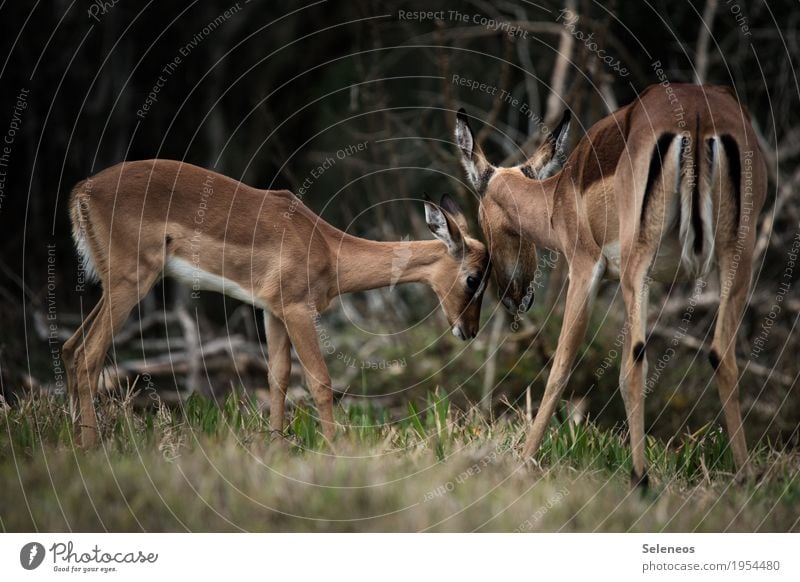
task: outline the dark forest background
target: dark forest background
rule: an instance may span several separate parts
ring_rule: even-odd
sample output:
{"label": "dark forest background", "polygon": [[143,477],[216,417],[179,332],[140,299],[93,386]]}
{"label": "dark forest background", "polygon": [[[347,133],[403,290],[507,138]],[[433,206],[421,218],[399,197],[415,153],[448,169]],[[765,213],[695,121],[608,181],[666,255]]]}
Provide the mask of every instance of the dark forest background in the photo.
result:
{"label": "dark forest background", "polygon": [[[800,304],[794,271],[789,291],[779,289],[793,242],[800,232],[800,112],[798,76],[800,6],[796,0],[740,2],[717,0],[486,2],[336,1],[36,2],[0,2],[0,140],[12,135],[0,208],[0,363],[5,399],[25,390],[59,390],[58,363],[50,336],[67,337],[99,296],[96,287],[80,290],[66,204],[71,186],[87,176],[125,159],[172,158],[207,166],[257,187],[298,189],[322,160],[351,145],[367,141],[367,149],[340,160],[306,191],[304,203],[336,226],[371,239],[429,238],[419,200],[423,192],[452,192],[474,218],[475,197],[465,186],[451,137],[455,111],[462,105],[480,119],[479,138],[493,162],[516,163],[533,150],[541,136],[530,110],[551,125],[567,107],[574,113],[572,146],[590,125],[660,79],[653,64],[658,61],[671,82],[700,81],[731,85],[752,114],[769,166],[770,184],[758,246],[754,298],[739,335],[743,398],[750,438],[796,442],[800,411],[797,319]],[[379,397],[390,407],[440,385],[463,403],[477,402],[494,415],[524,403],[526,387],[538,401],[560,323],[564,276],[556,258],[541,252],[546,277],[535,307],[519,328],[511,328],[490,287],[484,302],[483,331],[467,348],[450,337],[431,290],[414,286],[347,297],[325,319],[341,354],[374,363],[398,361],[403,365],[377,370],[348,365],[347,358],[328,358],[337,390]],[[266,382],[261,315],[232,300],[205,293],[199,301],[167,282],[146,299],[117,342],[118,374],[131,380],[145,373],[165,398],[195,390],[214,395],[241,386],[262,397]],[[654,379],[647,410],[655,431],[667,436],[721,421],[703,346],[714,319],[714,282],[697,298],[697,314],[677,356]],[[616,284],[607,284],[595,309],[595,326],[569,390],[575,408],[611,425],[625,418],[616,385],[619,362],[610,355],[623,318]],[[685,311],[692,285],[654,291],[652,320],[668,331]],[[498,88],[495,95],[453,83],[453,74]],[[165,79],[150,110],[142,109],[161,74]],[[564,26],[564,7],[580,16],[572,32]],[[408,18],[406,12],[443,11],[439,18]],[[499,97],[502,90],[527,106],[512,106]],[[656,339],[650,371],[665,349]],[[296,399],[304,398],[299,375],[293,381]],[[201,360],[193,347],[200,337],[205,349]],[[182,61],[167,75],[163,68],[180,56]],[[754,353],[754,342],[763,335],[763,352]],[[598,50],[620,66],[601,61]]]}

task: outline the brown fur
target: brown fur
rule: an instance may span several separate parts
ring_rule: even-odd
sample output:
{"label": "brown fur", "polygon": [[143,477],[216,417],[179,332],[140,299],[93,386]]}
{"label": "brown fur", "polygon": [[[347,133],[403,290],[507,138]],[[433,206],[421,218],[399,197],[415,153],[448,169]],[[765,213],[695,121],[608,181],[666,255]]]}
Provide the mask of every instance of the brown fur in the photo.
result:
{"label": "brown fur", "polygon": [[70,209],[75,239],[88,245],[88,261],[97,270],[104,294],[95,309],[62,348],[71,392],[80,396],[81,440],[86,447],[97,440],[97,428],[93,402],[103,357],[129,313],[176,258],[207,273],[224,277],[230,290],[236,285],[253,303],[266,309],[272,403],[271,424],[274,431],[283,432],[284,399],[290,364],[289,349],[293,344],[301,361],[322,420],[324,434],[331,439],[334,434],[331,381],[318,344],[314,320],[339,294],[414,281],[424,282],[435,290],[450,324],[466,339],[477,334],[482,296],[467,288],[467,276],[486,277],[489,256],[481,243],[469,237],[459,224],[465,224],[458,214],[443,213],[456,250],[450,253],[441,241],[373,242],[344,233],[318,217],[290,192],[260,190],[214,172],[169,159],[120,163],[77,185],[71,196]]}
{"label": "brown fur", "polygon": [[[691,279],[715,265],[723,282],[718,319],[712,346],[719,389],[734,457],[739,468],[745,467],[747,452],[739,409],[735,347],[735,334],[748,291],[756,221],[764,201],[767,183],[765,165],[748,115],[729,88],[673,84],[669,93],[662,86],[650,86],[638,99],[595,124],[579,142],[559,174],[544,180],[531,180],[513,168],[491,168],[492,177],[481,200],[479,219],[488,243],[494,271],[503,301],[509,309],[529,308],[530,302],[525,294],[536,270],[536,246],[543,246],[563,253],[569,264],[569,284],[564,320],[542,403],[525,445],[524,458],[534,456],[565,385],[583,337],[600,276],[620,279],[627,312],[628,326],[620,383],[630,426],[635,483],[645,479],[643,383],[646,372],[646,311],[649,280]],[[716,147],[714,160],[708,143],[718,143],[723,135],[733,139],[753,181],[749,193],[742,186],[742,208],[748,211],[736,225],[736,186],[729,177],[729,162],[722,147]],[[657,141],[666,133],[675,134],[662,155],[653,158]],[[455,131],[460,143],[471,143],[462,126]],[[473,159],[483,159],[480,150],[471,153]],[[689,149],[679,158],[681,143]],[[643,213],[643,201],[647,195],[649,201]],[[461,159],[469,170],[468,158]]]}

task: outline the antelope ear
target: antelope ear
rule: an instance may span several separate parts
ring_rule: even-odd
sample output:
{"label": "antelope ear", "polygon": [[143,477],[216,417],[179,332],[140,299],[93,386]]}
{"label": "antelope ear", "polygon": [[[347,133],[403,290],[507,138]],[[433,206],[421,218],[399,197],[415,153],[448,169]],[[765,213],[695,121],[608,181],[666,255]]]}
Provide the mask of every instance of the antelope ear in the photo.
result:
{"label": "antelope ear", "polygon": [[450,255],[459,260],[463,257],[464,251],[464,244],[463,235],[457,223],[440,207],[434,204],[429,197],[425,193],[425,210],[426,222],[429,228],[435,237],[445,244]]}
{"label": "antelope ear", "polygon": [[450,194],[446,193],[442,195],[440,205],[445,211],[456,223],[465,235],[468,231],[468,227],[466,219],[460,207]]}
{"label": "antelope ear", "polygon": [[455,130],[455,138],[461,154],[461,160],[467,174],[468,179],[472,186],[477,190],[479,195],[483,195],[483,190],[482,178],[486,171],[491,167],[482,152],[480,148],[475,142],[465,109],[461,107],[457,114]]}
{"label": "antelope ear", "polygon": [[474,139],[466,111],[462,106],[457,113],[456,127],[455,132],[456,141],[464,157],[471,158],[473,154],[474,144]]}
{"label": "antelope ear", "polygon": [[571,111],[567,108],[563,114],[561,119],[555,130],[547,137],[547,145],[552,151],[552,156],[548,162],[539,173],[538,179],[544,179],[553,175],[561,169],[566,159],[566,148],[571,120]]}
{"label": "antelope ear", "polygon": [[571,121],[571,111],[567,108],[563,114],[561,119],[553,134],[555,153],[555,155],[563,159],[565,156],[565,152]]}

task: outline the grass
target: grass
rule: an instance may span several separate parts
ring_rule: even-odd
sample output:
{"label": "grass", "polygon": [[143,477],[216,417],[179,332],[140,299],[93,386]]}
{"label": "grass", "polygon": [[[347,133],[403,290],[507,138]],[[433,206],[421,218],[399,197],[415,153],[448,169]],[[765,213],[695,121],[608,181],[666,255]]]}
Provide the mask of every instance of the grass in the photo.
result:
{"label": "grass", "polygon": [[651,438],[648,452],[653,489],[647,496],[629,488],[630,464],[623,431],[602,431],[592,424],[551,423],[539,456],[541,468],[522,467],[517,456],[525,430],[524,420],[514,415],[490,423],[475,410],[458,411],[439,389],[419,403],[409,402],[403,418],[391,418],[387,410],[361,403],[338,408],[340,435],[328,444],[318,430],[313,408],[298,406],[291,418],[285,440],[272,441],[266,414],[253,401],[233,393],[220,403],[193,396],[178,410],[159,406],[149,411],[133,411],[131,395],[103,398],[99,410],[104,445],[92,451],[77,450],[73,442],[72,418],[66,401],[53,397],[30,397],[0,411],[0,530],[7,531],[243,531],[800,531],[800,462],[797,455],[763,445],[751,451],[762,478],[737,485],[724,433],[711,425],[667,444]]}

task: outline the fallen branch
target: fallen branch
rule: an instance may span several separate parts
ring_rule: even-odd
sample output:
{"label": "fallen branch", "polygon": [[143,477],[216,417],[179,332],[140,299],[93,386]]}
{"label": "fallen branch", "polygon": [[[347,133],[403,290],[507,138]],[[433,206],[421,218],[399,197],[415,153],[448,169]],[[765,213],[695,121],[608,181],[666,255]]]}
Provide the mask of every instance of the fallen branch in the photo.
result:
{"label": "fallen branch", "polygon": [[[736,359],[740,370],[747,370],[756,375],[769,379],[773,379],[785,386],[789,387],[794,384],[794,380],[791,376],[784,374],[766,366],[756,363],[751,360]],[[657,335],[671,339],[679,338],[683,332],[673,328],[660,328],[656,327],[651,331]],[[704,344],[701,340],[689,335],[683,335],[679,341],[683,345],[691,349],[700,350]]]}

